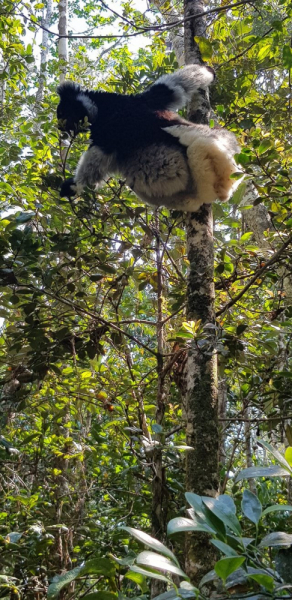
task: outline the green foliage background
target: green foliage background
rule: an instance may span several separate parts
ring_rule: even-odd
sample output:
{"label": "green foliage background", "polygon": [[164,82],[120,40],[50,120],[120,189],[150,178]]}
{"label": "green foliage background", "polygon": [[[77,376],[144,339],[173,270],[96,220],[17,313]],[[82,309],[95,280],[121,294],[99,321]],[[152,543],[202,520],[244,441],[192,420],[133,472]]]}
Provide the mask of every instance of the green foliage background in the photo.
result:
{"label": "green foliage background", "polygon": [[[43,598],[52,576],[82,565],[83,560],[104,558],[113,552],[121,556],[129,542],[128,534],[116,527],[122,524],[148,530],[151,518],[151,483],[154,475],[149,453],[149,431],[163,447],[169,519],[175,516],[183,503],[184,479],[184,423],[179,381],[179,361],[170,360],[174,348],[181,360],[190,341],[205,345],[207,335],[198,324],[186,324],[184,315],[187,269],[183,216],[163,209],[156,214],[141,204],[122,181],[110,179],[99,194],[89,190],[72,204],[59,198],[59,187],[65,172],[72,172],[86,143],[86,133],[72,144],[65,167],[60,159],[60,140],[55,116],[59,70],[56,36],[50,35],[49,58],[45,74],[45,91],[40,107],[35,102],[39,84],[40,25],[45,3],[16,4],[3,0],[0,15],[0,96],[1,100],[0,151],[1,178],[0,265],[1,304],[0,373],[2,388],[0,403],[0,561],[4,583],[0,598]],[[208,14],[208,40],[198,39],[203,58],[216,69],[217,83],[212,92],[212,105],[221,124],[236,133],[243,146],[238,161],[248,175],[229,203],[214,206],[216,257],[217,348],[228,397],[226,421],[222,422],[226,456],[221,473],[222,487],[233,491],[235,502],[241,502],[241,487],[227,483],[230,473],[245,466],[243,419],[247,406],[252,420],[252,435],[272,436],[275,443],[292,442],[292,431],[289,424],[291,395],[290,342],[292,330],[291,261],[290,237],[292,225],[291,202],[291,4],[288,0],[266,1],[229,8],[212,1],[206,10],[219,9]],[[144,13],[130,2],[121,2],[115,15],[105,4],[71,1],[69,9],[74,28],[97,36],[118,35],[126,37],[71,39],[68,76],[83,85],[125,93],[138,93],[163,73],[178,68],[174,53],[169,51],[168,36],[161,13],[153,6]],[[160,245],[164,280],[163,299],[168,397],[163,427],[156,423],[157,373],[157,239]],[[108,561],[105,580],[82,578],[79,587],[60,591],[60,598],[81,598],[87,588],[115,593],[119,590],[134,595],[135,582],[115,576]],[[260,247],[243,217],[255,206],[263,206],[270,225],[262,236],[266,244]],[[257,494],[264,505],[287,500],[286,484],[260,480]],[[257,194],[246,206],[241,205],[246,185],[252,178]],[[271,529],[291,528],[291,519],[278,515],[270,520]],[[259,464],[264,458],[254,445],[254,461]],[[58,7],[56,2],[50,28],[55,30]],[[181,542],[174,543],[179,558],[183,554]],[[166,2],[161,11],[172,9]]]}

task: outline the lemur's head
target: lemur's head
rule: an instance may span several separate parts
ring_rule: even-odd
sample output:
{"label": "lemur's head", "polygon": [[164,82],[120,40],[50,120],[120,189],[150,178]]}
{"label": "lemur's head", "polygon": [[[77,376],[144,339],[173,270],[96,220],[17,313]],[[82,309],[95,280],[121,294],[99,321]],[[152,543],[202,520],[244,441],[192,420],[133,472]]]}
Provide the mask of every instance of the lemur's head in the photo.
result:
{"label": "lemur's head", "polygon": [[60,97],[60,101],[57,110],[58,126],[60,130],[75,134],[88,128],[88,123],[93,123],[93,122],[97,115],[97,107],[93,101],[89,97],[88,92],[81,90],[80,86],[71,81],[66,81],[57,88],[57,91]]}

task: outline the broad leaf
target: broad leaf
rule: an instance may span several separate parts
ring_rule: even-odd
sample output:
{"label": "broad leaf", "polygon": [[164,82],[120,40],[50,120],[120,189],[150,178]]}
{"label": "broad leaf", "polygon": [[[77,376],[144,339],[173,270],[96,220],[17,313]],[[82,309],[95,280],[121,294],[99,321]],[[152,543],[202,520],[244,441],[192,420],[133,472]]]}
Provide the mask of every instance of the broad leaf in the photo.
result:
{"label": "broad leaf", "polygon": [[116,569],[114,563],[108,559],[104,558],[98,558],[89,560],[81,567],[80,572],[81,576],[89,574],[102,575],[107,578],[111,578],[115,576]]}
{"label": "broad leaf", "polygon": [[241,527],[239,522],[235,514],[236,510],[235,506],[231,498],[227,496],[228,500],[219,500],[224,497],[222,496],[215,499],[211,498],[203,497],[203,501],[208,507],[231,531],[237,535],[241,535]]}
{"label": "broad leaf", "polygon": [[236,557],[239,555],[238,554],[232,547],[225,543],[219,540],[216,540],[212,539],[211,542],[214,546],[218,548],[222,553],[229,557]]}
{"label": "broad leaf", "polygon": [[201,587],[210,582],[215,581],[213,580],[218,580],[218,576],[214,569],[210,571],[200,580],[199,587]]}
{"label": "broad leaf", "polygon": [[256,495],[249,490],[244,490],[242,501],[241,505],[243,513],[246,517],[256,525],[257,525],[261,517],[262,511],[262,506]]}
{"label": "broad leaf", "polygon": [[[199,590],[193,586],[191,586],[191,589],[185,589],[182,587],[177,588],[176,590],[174,589],[170,590],[159,595],[154,598],[154,600],[181,600],[181,598],[187,599],[190,598],[196,598],[198,594]],[[188,582],[184,582],[182,583],[186,583]]]}
{"label": "broad leaf", "polygon": [[126,578],[132,581],[138,585],[144,593],[148,590],[148,586],[146,582],[146,576],[131,569],[125,574],[125,578]]}
{"label": "broad leaf", "polygon": [[118,595],[112,592],[108,591],[97,591],[99,592],[94,592],[84,596],[83,600],[117,600],[118,596]]}
{"label": "broad leaf", "polygon": [[234,501],[232,497],[226,494],[222,494],[215,499],[216,504],[221,512],[222,512],[227,515],[233,514],[236,515],[236,507]]}
{"label": "broad leaf", "polygon": [[262,539],[259,545],[261,547],[286,546],[292,544],[292,534],[284,533],[286,532],[281,532],[277,531],[279,532],[274,532],[267,535]]}
{"label": "broad leaf", "polygon": [[269,575],[265,574],[251,574],[253,575],[249,575],[249,578],[255,581],[261,586],[265,587],[269,592],[273,592],[273,590],[275,586],[275,581],[273,577]]}
{"label": "broad leaf", "polygon": [[124,526],[120,528],[130,533],[134,537],[141,542],[147,546],[160,553],[168,557],[172,560],[178,565],[179,564],[175,556],[170,549],[169,549],[163,544],[159,541],[152,537],[148,534],[140,530],[130,527]]}
{"label": "broad leaf", "polygon": [[163,571],[168,571],[182,577],[187,578],[186,574],[168,558],[164,556],[148,551],[144,551],[138,555],[136,560],[138,565],[142,565],[149,568],[153,569],[157,569]]}
{"label": "broad leaf", "polygon": [[292,474],[292,470],[289,464],[282,454],[267,442],[261,440],[258,443],[270,452],[279,463]]}
{"label": "broad leaf", "polygon": [[263,510],[262,514],[263,516],[272,512],[279,512],[292,511],[292,505],[288,505],[282,504],[284,505],[277,504],[266,508],[266,509]]}
{"label": "broad leaf", "polygon": [[50,600],[57,598],[60,592],[64,587],[68,585],[78,577],[80,573],[81,567],[77,567],[72,570],[62,575],[55,576],[51,584],[49,585],[47,595],[47,599]]}
{"label": "broad leaf", "polygon": [[180,532],[193,531],[199,531],[209,533],[215,533],[215,529],[211,529],[208,525],[202,525],[196,522],[196,516],[193,520],[182,517],[176,517],[169,522],[167,528],[167,534],[170,535]]}
{"label": "broad leaf", "polygon": [[285,469],[277,465],[267,467],[250,467],[243,470],[235,477],[235,482],[242,480],[251,478],[264,477],[278,477],[289,476],[290,473]]}
{"label": "broad leaf", "polygon": [[144,569],[138,566],[134,565],[129,572],[135,572],[140,574],[146,577],[150,577],[151,578],[160,580],[165,582],[169,584],[172,580],[161,574],[149,569]]}
{"label": "broad leaf", "polygon": [[237,557],[224,558],[218,561],[215,565],[214,569],[218,576],[225,582],[228,576],[232,574],[235,571],[244,563],[245,559],[245,557],[239,557],[241,556]]}
{"label": "broad leaf", "polygon": [[[221,519],[212,513],[208,507],[204,500],[208,501],[213,499],[206,497],[202,497],[190,492],[186,492],[185,496],[190,505],[192,506],[195,512],[198,517],[198,522],[201,518],[201,523],[199,522],[198,524],[204,527],[206,526],[210,528],[212,532],[218,533],[225,538],[225,527]],[[193,516],[194,520],[197,518]]]}
{"label": "broad leaf", "polygon": [[204,513],[204,509],[202,500],[201,496],[191,492],[186,492],[185,495],[187,502],[194,508],[195,512],[196,512],[203,515]]}
{"label": "broad leaf", "polygon": [[209,508],[206,502],[203,502],[204,507],[204,511],[208,521],[218,534],[224,537],[225,539],[226,533],[226,529],[223,520],[219,517],[217,515],[215,511],[209,509]]}

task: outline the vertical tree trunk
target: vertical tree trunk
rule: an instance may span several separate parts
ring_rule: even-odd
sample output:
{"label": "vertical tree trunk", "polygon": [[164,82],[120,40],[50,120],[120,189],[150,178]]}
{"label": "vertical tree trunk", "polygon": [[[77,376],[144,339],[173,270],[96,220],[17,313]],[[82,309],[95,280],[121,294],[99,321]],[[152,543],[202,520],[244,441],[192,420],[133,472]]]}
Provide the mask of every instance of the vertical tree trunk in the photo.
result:
{"label": "vertical tree trunk", "polygon": [[[198,212],[190,214],[186,219],[188,255],[190,266],[187,295],[187,310],[188,320],[201,320],[205,333],[205,342],[199,346],[194,342],[189,352],[186,368],[186,377],[187,385],[186,398],[187,444],[193,447],[193,451],[187,454],[186,465],[186,489],[202,495],[215,496],[218,490],[218,447],[219,443],[217,405],[217,360],[213,350],[214,340],[214,293],[213,270],[214,261],[213,238],[213,220],[211,206],[206,204]],[[205,573],[210,570],[216,559],[216,551],[204,534],[187,535],[186,546],[186,570],[193,583],[197,584]],[[201,17],[195,19],[195,15],[204,12],[204,2],[200,0],[184,0],[184,15],[186,19],[193,18],[185,21],[185,64],[202,62],[199,49],[194,40],[195,36],[206,36],[205,19]],[[188,113],[189,119],[196,123],[208,123],[210,107],[208,94],[203,93],[193,98]]]}
{"label": "vertical tree trunk", "polygon": [[[162,429],[165,411],[165,401],[166,397],[165,386],[165,378],[163,372],[163,356],[165,348],[163,321],[163,273],[162,269],[163,253],[160,242],[160,232],[158,211],[156,211],[156,230],[157,234],[156,243],[157,286],[157,326],[156,330],[157,334],[157,342],[158,358],[157,363],[158,379],[157,392],[156,415],[156,423]],[[166,535],[167,514],[166,507],[166,484],[165,469],[163,466],[163,457],[161,443],[161,435],[158,431],[154,437],[154,445],[152,459],[152,467],[154,472],[152,483],[152,516],[151,514],[153,536],[163,541]],[[161,593],[165,590],[165,584],[157,580],[152,580],[151,585],[151,597],[153,598]]]}
{"label": "vertical tree trunk", "polygon": [[[253,451],[252,450],[252,435],[251,430],[250,415],[249,400],[247,397],[243,404],[243,413],[245,421],[244,422],[244,442],[246,458],[246,467],[248,468],[254,466],[252,458]],[[250,479],[248,480],[250,491],[256,495],[256,485],[254,479]]]}
{"label": "vertical tree trunk", "polygon": [[218,360],[218,406],[219,428],[219,456],[218,456],[220,468],[225,465],[226,461],[225,441],[226,437],[225,428],[226,430],[227,399],[227,386],[225,374],[225,362],[224,357],[220,357],[220,360]]}
{"label": "vertical tree trunk", "polygon": [[[60,64],[60,84],[65,80],[67,67],[68,57],[68,46],[66,37],[60,37],[59,39],[58,52]],[[68,36],[68,25],[67,27],[68,19],[68,0],[59,0],[59,21],[58,26],[59,36]]]}
{"label": "vertical tree trunk", "polygon": [[[62,472],[58,477],[58,483],[55,490],[56,498],[56,519],[57,523],[62,523],[63,506],[64,498],[69,495],[68,470],[68,460],[62,456],[58,459],[57,468]],[[61,528],[56,535],[57,550],[59,562],[59,571],[63,572],[71,567],[71,558],[68,549],[68,535],[66,540],[62,533]],[[58,53],[60,68],[60,84],[65,80],[68,58],[68,53],[67,38],[59,38]],[[59,0],[59,15],[58,30],[60,36],[67,35],[68,5],[68,0]],[[62,418],[62,424],[59,425],[59,432],[65,438],[69,438],[69,429],[65,427],[70,420],[70,409],[68,404]],[[68,144],[67,140],[62,140],[60,150],[61,158],[62,162],[65,162]],[[62,600],[67,596],[67,590],[61,590],[59,598]],[[73,591],[72,586],[70,586],[70,591]]]}
{"label": "vertical tree trunk", "polygon": [[[38,113],[39,108],[43,98],[43,94],[45,81],[46,77],[46,70],[48,57],[49,43],[49,35],[47,30],[43,29],[42,32],[42,46],[40,61],[40,68],[39,83],[36,95],[36,104],[35,102],[36,113]],[[47,29],[50,26],[52,14],[52,10],[53,0],[47,0],[47,7],[45,15],[42,21],[42,26]]]}

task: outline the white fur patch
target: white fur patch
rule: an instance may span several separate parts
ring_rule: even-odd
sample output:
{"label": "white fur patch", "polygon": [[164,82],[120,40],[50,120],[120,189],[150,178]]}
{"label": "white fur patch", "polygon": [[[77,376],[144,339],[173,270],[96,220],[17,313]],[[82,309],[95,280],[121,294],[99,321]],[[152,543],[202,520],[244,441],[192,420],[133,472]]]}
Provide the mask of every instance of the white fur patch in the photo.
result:
{"label": "white fur patch", "polygon": [[168,105],[170,109],[178,109],[185,105],[199,89],[207,89],[214,80],[214,74],[207,67],[200,65],[189,65],[180,70],[170,74],[164,75],[157,80],[153,85],[162,84],[166,85],[170,90],[174,92],[175,96],[172,103]]}
{"label": "white fur patch", "polygon": [[97,107],[93,101],[85,94],[82,92],[77,95],[76,99],[81,102],[86,109],[87,110],[89,119],[91,119],[91,122],[96,118],[98,111]]}
{"label": "white fur patch", "polygon": [[164,128],[168,133],[178,138],[181,144],[187,147],[188,164],[191,171],[192,177],[197,190],[196,197],[200,204],[213,202],[217,199],[224,201],[228,200],[238,183],[229,177],[238,170],[234,159],[234,155],[239,149],[235,136],[226,130],[215,129],[211,129],[207,126],[201,125],[187,126],[177,125]]}

